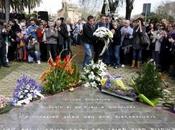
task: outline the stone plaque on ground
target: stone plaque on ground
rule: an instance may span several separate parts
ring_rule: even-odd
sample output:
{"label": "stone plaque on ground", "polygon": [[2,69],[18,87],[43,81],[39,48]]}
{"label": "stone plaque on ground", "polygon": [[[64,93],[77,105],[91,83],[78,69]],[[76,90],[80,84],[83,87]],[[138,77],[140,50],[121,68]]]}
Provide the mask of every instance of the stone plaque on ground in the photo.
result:
{"label": "stone plaque on ground", "polygon": [[102,94],[98,91],[94,89],[88,88],[79,88],[72,92],[64,92],[60,94],[53,96],[48,97],[43,100],[37,101],[25,106],[18,108],[13,109],[13,110],[6,114],[0,115],[0,130],[175,130],[175,115],[166,111],[156,109],[140,103],[134,102],[130,102],[120,99],[106,95]]}

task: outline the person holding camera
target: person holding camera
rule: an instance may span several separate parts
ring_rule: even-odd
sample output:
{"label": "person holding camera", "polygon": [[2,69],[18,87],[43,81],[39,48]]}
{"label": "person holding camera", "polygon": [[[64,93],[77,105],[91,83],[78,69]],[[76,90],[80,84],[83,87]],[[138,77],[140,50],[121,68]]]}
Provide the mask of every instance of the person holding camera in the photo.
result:
{"label": "person holding camera", "polygon": [[58,36],[58,28],[56,27],[54,22],[49,22],[49,29],[48,27],[45,31],[46,36],[46,40],[47,48],[48,56],[51,56],[55,62],[55,59],[57,55],[57,42],[58,38],[57,40]]}
{"label": "person holding camera", "polygon": [[33,19],[31,19],[30,24],[30,25],[27,29],[27,34],[29,38],[30,36],[36,39],[37,39],[37,35],[36,30],[37,32],[38,26],[36,24],[35,20]]}
{"label": "person holding camera", "polygon": [[[143,44],[146,43],[146,38],[143,38],[149,35],[146,34],[146,27],[144,25],[143,20],[142,18],[138,18],[136,21],[136,26],[134,27],[133,38],[133,49],[132,62],[132,66],[130,67],[134,68],[136,66],[138,68],[140,68],[140,66],[142,59],[142,51],[145,46],[145,48],[148,46]],[[137,60],[137,65],[136,63]],[[150,37],[146,37],[148,38]]]}

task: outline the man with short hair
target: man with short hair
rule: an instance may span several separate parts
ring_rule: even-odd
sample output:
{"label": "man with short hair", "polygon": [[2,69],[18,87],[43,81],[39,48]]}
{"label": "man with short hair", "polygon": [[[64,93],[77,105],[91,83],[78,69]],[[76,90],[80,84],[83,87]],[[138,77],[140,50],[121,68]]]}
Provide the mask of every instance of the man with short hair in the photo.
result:
{"label": "man with short hair", "polygon": [[91,60],[92,62],[93,56],[93,52],[94,38],[93,34],[95,30],[95,21],[94,17],[90,15],[89,17],[88,15],[87,22],[83,27],[83,34],[82,38],[84,49],[84,54],[85,52],[84,57],[83,66],[90,64]]}
{"label": "man with short hair", "polygon": [[[123,26],[120,31],[121,33],[121,42],[120,40],[121,44],[120,44],[122,47],[122,56],[121,60],[122,58],[122,63],[125,64],[127,64],[131,62],[128,60],[132,60],[128,57],[130,57],[130,50],[132,46],[131,43],[132,43],[133,33],[133,28],[131,28],[130,23],[130,21],[128,20],[123,20]],[[121,66],[124,67],[124,65]]]}
{"label": "man with short hair", "polygon": [[37,27],[36,23],[34,19],[31,19],[30,24],[31,25],[27,28],[27,32],[28,38],[30,36],[36,39],[37,41],[37,36],[36,32],[38,28],[38,25]]}
{"label": "man with short hair", "polygon": [[108,15],[106,17],[106,29],[107,27],[110,31],[112,28],[112,17]]}
{"label": "man with short hair", "polygon": [[98,29],[100,27],[106,27],[107,28],[106,20],[106,16],[105,15],[101,15],[100,17],[100,21],[96,24],[95,29]]}

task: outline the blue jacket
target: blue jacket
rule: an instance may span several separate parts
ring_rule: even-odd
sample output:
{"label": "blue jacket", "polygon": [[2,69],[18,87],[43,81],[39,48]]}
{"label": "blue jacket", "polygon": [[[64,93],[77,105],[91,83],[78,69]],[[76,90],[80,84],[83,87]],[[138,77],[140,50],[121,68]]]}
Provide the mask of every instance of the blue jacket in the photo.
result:
{"label": "blue jacket", "polygon": [[30,25],[27,29],[27,33],[28,37],[31,36],[36,39],[37,39],[37,36],[36,31],[38,28],[38,27],[35,23],[34,25]]}

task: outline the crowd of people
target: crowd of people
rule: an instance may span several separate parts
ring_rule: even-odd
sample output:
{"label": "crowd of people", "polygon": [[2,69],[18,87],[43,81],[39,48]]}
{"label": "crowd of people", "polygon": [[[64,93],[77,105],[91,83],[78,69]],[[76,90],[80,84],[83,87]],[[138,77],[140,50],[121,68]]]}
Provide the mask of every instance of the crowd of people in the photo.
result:
{"label": "crowd of people", "polygon": [[30,63],[35,62],[39,64],[43,61],[47,61],[51,55],[53,59],[64,49],[70,50],[70,47],[72,43],[77,44],[78,36],[82,27],[80,25],[78,21],[74,26],[72,25],[70,20],[64,21],[64,18],[59,18],[55,21],[52,20],[48,22],[41,20],[32,19],[28,21],[24,20],[19,21],[16,19],[13,20],[8,22],[9,23],[4,23],[0,22],[0,65],[4,66],[5,67],[9,67],[8,63],[11,61],[15,60],[21,62],[21,61],[28,62]]}
{"label": "crowd of people", "polygon": [[[39,64],[43,61],[47,61],[50,56],[55,60],[56,56],[64,49],[71,51],[71,45],[81,44],[84,48],[84,57],[83,66],[88,65],[93,59],[96,63],[99,59],[102,59],[104,63],[115,68],[124,67],[124,65],[130,65],[134,68],[135,67],[139,68],[141,64],[150,59],[154,60],[158,68],[162,71],[167,71],[171,70],[172,73],[175,73],[174,69],[175,59],[175,24],[164,19],[159,22],[153,22],[145,23],[143,18],[138,18],[134,20],[116,19],[116,20],[109,16],[101,15],[100,19],[96,20],[93,16],[89,15],[86,21],[80,20],[76,23],[72,23],[70,19],[59,18],[55,21],[51,21],[47,22],[42,20],[31,19],[30,21],[23,20],[19,21],[15,19],[15,20],[4,23],[0,22],[0,65],[3,65],[5,67],[9,67],[8,63],[11,61],[16,60],[20,62],[25,61],[30,63],[35,62]],[[112,32],[114,36],[111,42],[109,47],[106,51],[103,56],[99,57],[104,45],[103,41],[100,40],[93,35],[94,31],[101,27],[108,28]]]}
{"label": "crowd of people", "polygon": [[141,64],[151,59],[155,61],[157,67],[162,71],[171,72],[174,76],[175,70],[174,71],[175,59],[175,27],[173,22],[170,22],[163,18],[159,23],[151,21],[149,23],[145,23],[143,18],[140,17],[136,19],[132,20],[127,20],[123,19],[119,20],[114,20],[108,16],[102,15],[99,21],[95,23],[95,19],[93,16],[89,16],[86,23],[83,27],[83,34],[82,39],[84,47],[85,52],[84,65],[88,64],[92,59],[97,62],[99,54],[102,49],[104,43],[93,36],[93,32],[100,27],[105,27],[112,31],[114,35],[113,40],[103,56],[101,58],[106,64],[115,68],[123,67],[126,65],[131,65],[132,68],[140,68]]}

